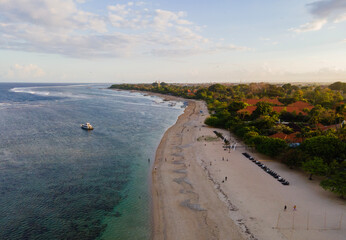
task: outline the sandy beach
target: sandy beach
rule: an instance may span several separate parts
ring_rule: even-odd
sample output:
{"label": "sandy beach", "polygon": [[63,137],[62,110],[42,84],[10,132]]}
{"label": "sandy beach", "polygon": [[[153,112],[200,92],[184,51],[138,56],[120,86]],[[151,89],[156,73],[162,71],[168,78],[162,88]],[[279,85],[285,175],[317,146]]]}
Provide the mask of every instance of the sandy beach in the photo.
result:
{"label": "sandy beach", "polygon": [[[345,201],[322,189],[318,184],[317,180],[309,181],[306,174],[289,168],[267,157],[251,151],[225,130],[211,128],[204,125],[204,121],[208,114],[205,103],[191,100],[185,111],[171,128],[166,131],[157,150],[152,173],[153,217],[154,224],[153,239],[157,240],[168,239],[259,239],[268,240],[291,239],[303,240],[345,239],[346,231]],[[285,186],[241,154],[247,152],[274,170],[290,182],[290,186]],[[215,137],[214,130],[221,132],[233,143],[237,143],[236,149],[231,151],[223,149],[223,142]],[[288,210],[283,210],[286,204]],[[295,205],[297,210],[292,210]]]}

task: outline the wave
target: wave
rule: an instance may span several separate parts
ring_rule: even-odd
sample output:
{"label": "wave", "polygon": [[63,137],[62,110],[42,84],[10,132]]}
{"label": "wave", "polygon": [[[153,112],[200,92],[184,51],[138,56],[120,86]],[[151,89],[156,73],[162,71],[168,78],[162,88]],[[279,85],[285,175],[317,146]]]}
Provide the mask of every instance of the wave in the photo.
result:
{"label": "wave", "polygon": [[[72,86],[44,86],[42,87],[20,87],[9,89],[10,92],[19,93],[25,93],[34,95],[39,96],[49,97],[68,98],[87,98],[91,96],[83,94],[78,93],[78,94],[72,92],[66,91],[61,92],[52,90],[53,91],[41,90],[39,89],[46,88],[52,88],[52,89]],[[84,85],[71,85],[73,86],[72,87],[76,87],[82,86]]]}
{"label": "wave", "polygon": [[28,94],[44,96],[49,96],[50,94],[50,92],[46,91],[35,91],[31,89],[33,88],[13,88],[9,90],[10,92],[21,93],[28,93]]}

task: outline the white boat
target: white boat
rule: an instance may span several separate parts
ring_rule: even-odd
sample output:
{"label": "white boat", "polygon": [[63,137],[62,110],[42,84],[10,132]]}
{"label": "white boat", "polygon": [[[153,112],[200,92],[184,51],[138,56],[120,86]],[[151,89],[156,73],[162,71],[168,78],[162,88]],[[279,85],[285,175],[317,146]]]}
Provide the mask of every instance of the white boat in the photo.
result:
{"label": "white boat", "polygon": [[84,123],[86,124],[81,124],[81,128],[87,130],[93,130],[93,128],[91,124],[89,123]]}

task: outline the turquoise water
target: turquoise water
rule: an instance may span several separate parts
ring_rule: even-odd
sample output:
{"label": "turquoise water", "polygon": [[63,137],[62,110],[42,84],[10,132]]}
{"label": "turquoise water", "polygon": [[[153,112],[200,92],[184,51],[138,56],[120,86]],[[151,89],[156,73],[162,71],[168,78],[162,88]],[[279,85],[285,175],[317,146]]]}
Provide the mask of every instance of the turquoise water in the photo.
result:
{"label": "turquoise water", "polygon": [[[156,148],[165,130],[172,125],[183,110],[179,104],[171,108],[167,102],[163,103],[157,98],[142,95],[138,93],[121,92],[105,89],[106,85],[69,85],[49,86],[33,84],[0,84],[0,123],[2,127],[0,133],[0,239],[149,239],[151,232],[150,173],[152,161],[148,164],[148,158],[153,159]],[[89,122],[96,128],[89,132],[81,129],[79,124]]]}

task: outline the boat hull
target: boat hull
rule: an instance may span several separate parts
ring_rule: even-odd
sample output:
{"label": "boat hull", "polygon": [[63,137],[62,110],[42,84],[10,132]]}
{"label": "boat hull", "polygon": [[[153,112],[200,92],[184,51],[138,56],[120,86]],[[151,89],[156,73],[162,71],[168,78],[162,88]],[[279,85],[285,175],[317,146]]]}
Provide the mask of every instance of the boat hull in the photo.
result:
{"label": "boat hull", "polygon": [[93,130],[94,128],[80,127],[84,130]]}

